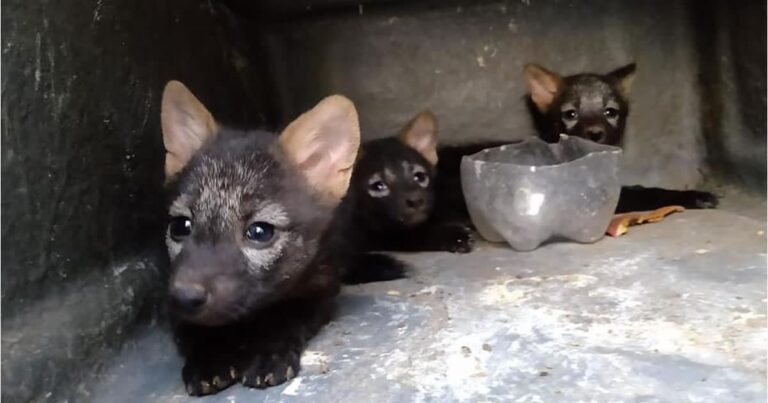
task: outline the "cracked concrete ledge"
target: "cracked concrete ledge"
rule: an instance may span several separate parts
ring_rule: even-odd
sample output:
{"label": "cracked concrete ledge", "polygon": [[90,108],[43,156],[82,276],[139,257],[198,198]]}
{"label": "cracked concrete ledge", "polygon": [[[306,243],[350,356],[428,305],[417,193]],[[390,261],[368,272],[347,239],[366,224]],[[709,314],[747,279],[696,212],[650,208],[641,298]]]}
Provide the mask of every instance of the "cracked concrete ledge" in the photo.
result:
{"label": "cracked concrete ledge", "polygon": [[516,253],[498,245],[482,244],[471,254],[422,253],[402,256],[418,268],[412,279],[346,288],[339,301],[340,310],[335,320],[311,344],[303,359],[303,373],[291,382],[262,392],[237,386],[205,399],[192,399],[185,395],[180,379],[181,363],[167,334],[154,326],[130,342],[90,390],[88,400],[98,402],[237,402],[242,401],[291,402],[311,399],[315,402],[427,402],[519,401],[524,402],[589,401],[678,402],[763,402],[766,394],[766,223],[720,211],[688,211],[656,224],[635,227],[625,236],[588,245],[568,243],[550,244],[529,253]]}

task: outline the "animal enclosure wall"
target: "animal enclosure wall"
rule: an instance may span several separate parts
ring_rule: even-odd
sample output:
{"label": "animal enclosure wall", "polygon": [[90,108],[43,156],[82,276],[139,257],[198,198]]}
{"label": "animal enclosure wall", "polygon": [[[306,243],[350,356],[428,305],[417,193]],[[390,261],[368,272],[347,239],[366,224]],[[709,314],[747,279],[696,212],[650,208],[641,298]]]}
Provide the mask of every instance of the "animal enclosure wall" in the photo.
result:
{"label": "animal enclosure wall", "polygon": [[163,149],[159,126],[159,101],[164,82],[175,78],[187,84],[223,123],[241,127],[279,128],[331,92],[345,94],[357,104],[364,139],[393,135],[415,113],[428,107],[438,116],[441,141],[459,143],[482,139],[520,139],[534,134],[524,97],[526,90],[521,72],[523,64],[534,61],[560,73],[606,72],[634,60],[639,70],[630,98],[632,107],[627,134],[624,182],[680,188],[728,185],[764,197],[766,173],[766,2],[757,1],[576,1],[348,1],[340,0],[285,2],[155,0],[34,2],[11,0],[2,3],[2,296],[3,398],[15,401],[38,400],[47,393],[77,397],[82,380],[98,374],[98,368],[138,323],[146,323],[158,308],[166,259],[162,241],[165,216],[162,183]]}
{"label": "animal enclosure wall", "polygon": [[[633,61],[638,63],[638,74],[631,93],[632,108],[626,144],[627,183],[685,188],[700,183],[709,162],[715,161],[737,173],[751,172],[760,177],[753,182],[758,185],[766,173],[759,168],[765,154],[764,117],[759,110],[765,103],[765,38],[760,33],[765,7],[758,2],[704,2],[514,1],[433,5],[365,4],[338,12],[279,23],[266,32],[275,97],[283,121],[307,108],[324,94],[338,92],[351,96],[359,107],[363,134],[370,138],[394,134],[417,111],[430,107],[439,117],[441,138],[448,142],[465,142],[478,139],[518,139],[533,135],[530,114],[522,100],[527,90],[521,73],[524,63],[536,62],[566,75],[588,71],[604,73]],[[753,161],[750,168],[741,171],[732,164],[737,161]]]}

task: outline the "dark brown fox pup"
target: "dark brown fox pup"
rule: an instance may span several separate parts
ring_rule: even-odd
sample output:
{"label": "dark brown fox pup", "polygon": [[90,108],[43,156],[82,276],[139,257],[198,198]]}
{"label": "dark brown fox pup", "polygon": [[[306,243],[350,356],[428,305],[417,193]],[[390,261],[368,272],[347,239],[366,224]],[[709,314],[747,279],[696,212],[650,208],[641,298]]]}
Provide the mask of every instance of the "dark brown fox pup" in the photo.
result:
{"label": "dark brown fox pup", "polygon": [[[622,146],[629,109],[628,97],[635,75],[636,65],[632,63],[605,74],[583,73],[564,77],[535,64],[527,64],[524,69],[524,74],[529,90],[528,104],[533,113],[534,123],[541,138],[548,142],[557,142],[561,133],[584,138],[603,144]],[[691,190],[681,191],[633,186],[622,188],[616,212],[651,210],[668,205],[679,205],[692,209],[717,207],[718,199],[713,193]]]}
{"label": "dark brown fox pup", "polygon": [[632,63],[604,75],[585,73],[562,77],[538,65],[530,64],[525,66],[524,73],[529,89],[529,106],[533,105],[534,122],[542,139],[548,142],[557,142],[561,133],[584,138],[598,143],[612,145],[621,145],[624,135],[629,108],[628,95],[635,76],[636,65]]}
{"label": "dark brown fox pup", "polygon": [[335,231],[336,210],[347,190],[359,144],[359,126],[355,108],[349,100],[340,96],[330,96],[291,123],[279,136],[267,132],[234,130],[221,126],[183,84],[173,81],[167,84],[162,99],[162,130],[166,151],[165,174],[170,192],[169,222],[166,241],[171,261],[169,284],[169,307],[175,320],[174,334],[179,350],[185,361],[182,376],[189,395],[202,395],[214,393],[238,382],[250,387],[262,388],[283,383],[298,374],[300,356],[306,344],[331,317],[344,268],[335,254],[344,250]]}
{"label": "dark brown fox pup", "polygon": [[448,210],[439,194],[435,194],[437,182],[436,173],[438,162],[437,135],[437,124],[435,116],[429,112],[422,112],[409,121],[397,136],[369,141],[363,144],[352,177],[350,188],[350,200],[354,205],[354,229],[358,233],[361,250],[420,251],[445,251],[465,253],[472,249],[473,237],[468,220],[448,220],[437,211]]}

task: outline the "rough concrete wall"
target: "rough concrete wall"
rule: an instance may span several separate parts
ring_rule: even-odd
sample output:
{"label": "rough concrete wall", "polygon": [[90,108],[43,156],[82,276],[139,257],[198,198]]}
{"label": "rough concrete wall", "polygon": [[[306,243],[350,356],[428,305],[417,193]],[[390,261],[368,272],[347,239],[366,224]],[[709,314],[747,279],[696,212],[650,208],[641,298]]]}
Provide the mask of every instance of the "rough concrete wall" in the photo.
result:
{"label": "rough concrete wall", "polygon": [[523,63],[537,62],[567,75],[585,71],[604,72],[631,61],[637,61],[639,70],[631,98],[632,108],[627,134],[625,182],[681,188],[694,186],[701,179],[705,150],[701,134],[696,35],[691,16],[692,3],[660,1],[531,1],[521,0],[459,6],[355,4],[349,12],[324,13],[275,25],[269,41],[284,119],[294,115],[328,93],[341,92],[351,97],[359,108],[364,136],[370,138],[392,134],[414,113],[428,106],[439,116],[444,142],[464,142],[479,138],[516,139],[533,134],[530,118],[522,100],[526,90],[521,74]]}
{"label": "rough concrete wall", "polygon": [[77,389],[74,400],[84,400],[88,387],[70,383],[84,373],[93,373],[96,355],[121,339],[148,300],[148,292],[161,288],[157,274],[162,264],[165,217],[162,183],[164,153],[159,128],[159,106],[163,84],[171,78],[182,79],[223,121],[244,124],[263,123],[259,68],[249,63],[250,44],[245,43],[236,19],[209,1],[172,0],[168,1],[141,0],[113,2],[98,0],[30,1],[10,0],[3,3],[2,24],[2,320],[2,397],[15,402]]}
{"label": "rough concrete wall", "polygon": [[723,0],[699,1],[692,10],[697,29],[697,51],[701,68],[699,78],[701,88],[703,133],[709,152],[709,162],[718,169],[721,179],[764,193],[766,189],[766,1],[741,1],[736,3]]}

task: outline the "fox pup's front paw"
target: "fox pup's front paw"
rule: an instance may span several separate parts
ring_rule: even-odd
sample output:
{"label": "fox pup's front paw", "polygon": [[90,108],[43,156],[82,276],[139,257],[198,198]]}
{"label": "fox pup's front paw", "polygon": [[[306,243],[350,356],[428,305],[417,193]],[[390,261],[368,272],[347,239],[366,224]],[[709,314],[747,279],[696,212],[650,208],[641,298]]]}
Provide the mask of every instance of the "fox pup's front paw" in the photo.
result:
{"label": "fox pup's front paw", "polygon": [[281,384],[295,377],[298,373],[300,369],[300,357],[298,352],[290,351],[281,353],[265,354],[255,357],[248,367],[244,370],[240,381],[246,386],[260,389]]}
{"label": "fox pup's front paw", "polygon": [[474,244],[474,232],[471,227],[463,225],[452,225],[443,227],[440,231],[443,249],[453,253],[468,253],[472,251]]}
{"label": "fox pup's front paw", "polygon": [[715,208],[719,205],[719,200],[717,196],[709,192],[701,191],[695,191],[686,191],[685,194],[686,198],[684,207],[691,209],[706,209]]}
{"label": "fox pup's front paw", "polygon": [[238,380],[238,373],[234,366],[229,365],[223,361],[217,362],[209,362],[198,360],[187,360],[182,371],[182,376],[187,392],[193,396],[199,396],[213,394],[230,386]]}

